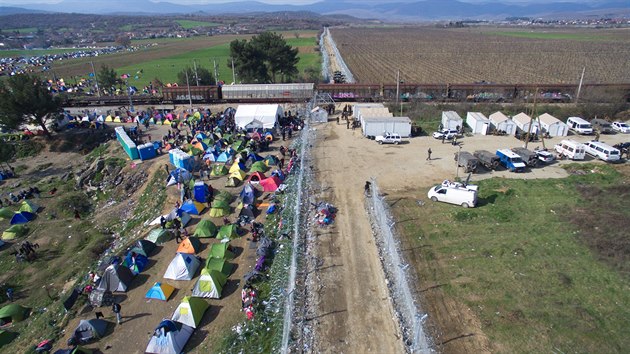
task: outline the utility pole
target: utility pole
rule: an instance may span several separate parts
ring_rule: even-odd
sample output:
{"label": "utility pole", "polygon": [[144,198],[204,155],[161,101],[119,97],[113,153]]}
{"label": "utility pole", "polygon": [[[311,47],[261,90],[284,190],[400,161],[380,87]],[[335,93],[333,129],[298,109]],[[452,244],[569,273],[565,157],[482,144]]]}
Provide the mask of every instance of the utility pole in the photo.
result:
{"label": "utility pole", "polygon": [[[396,104],[400,103],[399,102],[400,94],[400,86],[399,88],[400,82],[400,70],[397,70],[396,83]],[[402,111],[402,108],[401,109]]]}
{"label": "utility pole", "polygon": [[189,101],[189,105],[192,112],[192,99],[189,82],[188,72],[189,71],[185,70],[186,79],[188,95]]}
{"label": "utility pole", "polygon": [[458,147],[459,149],[457,157],[456,166],[456,182],[459,177],[459,172],[460,158],[462,147],[460,144]]}
{"label": "utility pole", "polygon": [[[527,148],[530,139],[531,133],[533,127],[534,121],[533,117],[531,117],[530,116],[529,128],[528,126],[528,131],[525,138],[525,146],[523,147]],[[536,87],[535,91],[533,107],[531,111],[532,116],[535,114],[536,108],[537,99],[538,93],[538,87]]]}
{"label": "utility pole", "polygon": [[236,84],[236,76],[234,62],[233,58],[231,58],[232,69],[233,83]]}
{"label": "utility pole", "polygon": [[582,83],[583,85],[583,80],[585,72],[585,67],[583,67],[583,69],[579,83],[578,89],[576,95],[575,103],[577,104],[578,102],[581,91]]}
{"label": "utility pole", "polygon": [[215,81],[215,85],[219,86],[218,85],[218,80],[219,82],[218,75],[218,71],[216,61],[213,57],[214,73]]}
{"label": "utility pole", "polygon": [[193,59],[193,63],[195,75],[196,85],[198,88],[199,84],[199,79],[197,71],[196,60],[197,59]]}
{"label": "utility pole", "polygon": [[90,61],[91,66],[93,75],[96,83],[97,93],[97,94],[99,98],[101,97],[99,83],[98,85],[98,80],[96,75],[94,66],[93,61]]}

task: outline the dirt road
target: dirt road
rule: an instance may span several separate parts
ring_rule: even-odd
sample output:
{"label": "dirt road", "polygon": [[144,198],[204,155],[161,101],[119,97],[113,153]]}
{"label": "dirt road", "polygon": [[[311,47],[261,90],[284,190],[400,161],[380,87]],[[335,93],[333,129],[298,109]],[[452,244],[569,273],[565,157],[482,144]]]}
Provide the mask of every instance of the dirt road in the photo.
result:
{"label": "dirt road", "polygon": [[[427,136],[409,139],[402,145],[379,145],[373,141],[362,137],[360,130],[346,130],[346,125],[331,122],[314,127],[317,131],[317,141],[313,153],[315,160],[314,172],[319,184],[319,200],[331,203],[340,209],[334,225],[316,231],[314,248],[321,265],[317,268],[319,284],[314,284],[315,314],[312,320],[315,331],[314,352],[355,353],[375,352],[382,353],[402,353],[404,349],[399,330],[387,292],[386,282],[364,206],[363,185],[370,177],[375,177],[382,191],[389,194],[404,194],[408,189],[431,185],[456,176],[464,177],[464,171],[456,169],[454,154],[459,148]],[[471,177],[473,181],[492,177],[515,178],[561,178],[568,175],[561,166],[572,161],[563,161],[517,174],[504,170],[491,172],[483,170]],[[479,149],[494,151],[498,148],[523,146],[515,137],[475,136],[460,139],[462,150],[472,152]],[[445,312],[438,315],[444,318],[460,319],[481,331],[472,315],[447,302],[430,308],[438,308]],[[618,134],[602,136],[602,140],[610,144],[630,140],[630,136]],[[563,138],[556,138],[546,141],[546,146],[551,148]],[[587,141],[593,137],[571,136],[574,140]],[[432,160],[426,161],[428,148],[432,149]],[[540,141],[529,145],[530,150],[541,145]],[[483,344],[463,348],[485,348]]]}

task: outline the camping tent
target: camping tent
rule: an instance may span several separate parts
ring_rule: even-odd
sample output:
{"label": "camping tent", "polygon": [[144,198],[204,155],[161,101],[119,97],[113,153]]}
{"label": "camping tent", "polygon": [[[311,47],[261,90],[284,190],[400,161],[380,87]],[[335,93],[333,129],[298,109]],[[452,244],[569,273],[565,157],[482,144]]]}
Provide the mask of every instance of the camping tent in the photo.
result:
{"label": "camping tent", "polygon": [[516,131],[517,126],[513,121],[501,112],[497,111],[497,112],[493,113],[488,117],[494,129],[499,130],[497,131],[502,131],[509,135],[513,135]]}
{"label": "camping tent", "polygon": [[164,318],[156,328],[145,350],[145,353],[166,354],[177,354],[182,353],[185,346],[191,336],[194,329],[192,327]]}
{"label": "camping tent", "polygon": [[0,208],[0,220],[9,219],[11,219],[15,213],[9,209],[7,208]]}
{"label": "camping tent", "polygon": [[226,216],[230,214],[230,205],[226,202],[222,200],[216,200],[212,202],[211,207],[209,214],[210,217],[222,217]]}
{"label": "camping tent", "polygon": [[267,192],[267,191],[272,192],[276,191],[281,183],[280,179],[276,176],[272,176],[260,181],[260,185],[264,188],[262,189]]}
{"label": "camping tent", "polygon": [[220,164],[217,164],[213,165],[210,175],[214,177],[218,177],[222,176],[227,175],[229,171],[228,170],[225,166],[225,165]]}
{"label": "camping tent", "polygon": [[246,168],[244,163],[240,162],[234,162],[230,168],[229,171],[229,173],[233,173],[233,172],[241,170],[245,170]]}
{"label": "camping tent", "polygon": [[[250,176],[249,175],[248,182],[259,182],[264,179],[266,178],[264,174],[260,172],[253,172]],[[263,164],[264,166],[264,163]]]}
{"label": "camping tent", "polygon": [[238,127],[247,129],[252,128],[257,128],[272,129],[277,121],[277,117],[283,115],[283,110],[281,106],[277,104],[262,104],[258,105],[239,105],[236,111],[234,118],[235,122]]}
{"label": "camping tent", "polygon": [[156,246],[154,242],[144,239],[146,240],[138,240],[130,250],[129,252],[134,252],[137,254],[142,255],[146,257],[148,257],[155,248]]}
{"label": "camping tent", "polygon": [[234,224],[231,224],[227,225],[223,225],[219,230],[217,235],[217,239],[227,239],[231,240],[237,238],[238,238],[237,230],[237,226]]}
{"label": "camping tent", "polygon": [[76,328],[74,332],[73,336],[78,343],[85,343],[90,341],[96,339],[102,338],[105,334],[109,323],[107,321],[100,319],[91,319],[89,320],[81,320],[79,324]]}
{"label": "camping tent", "polygon": [[211,270],[215,270],[220,272],[226,276],[229,276],[233,269],[233,265],[227,262],[225,259],[221,258],[213,258],[211,257],[206,260],[205,269]]}
{"label": "camping tent", "polygon": [[214,270],[209,270],[205,268],[201,270],[201,274],[192,291],[192,297],[215,298],[220,298],[222,293],[223,286],[227,283],[227,277],[222,273],[218,271]]}
{"label": "camping tent", "polygon": [[168,279],[179,280],[191,280],[194,276],[196,272],[199,267],[200,263],[199,259],[195,256],[190,254],[177,253],[176,255],[169,265],[165,273],[164,278]]}
{"label": "camping tent", "polygon": [[204,205],[198,202],[189,199],[189,200],[183,203],[180,209],[187,213],[191,215],[200,215],[206,207]]}
{"label": "camping tent", "polygon": [[157,245],[160,244],[164,243],[172,239],[172,234],[170,230],[158,228],[150,231],[148,235],[147,235],[145,239]]}
{"label": "camping tent", "polygon": [[200,252],[201,248],[201,243],[198,238],[194,237],[188,237],[185,239],[180,243],[178,248],[176,252],[180,253],[193,254]]}
{"label": "camping tent", "polygon": [[188,183],[193,177],[191,173],[185,169],[182,168],[178,168],[172,171],[171,170],[169,177],[167,181],[167,186],[170,186],[179,183]]}
{"label": "camping tent", "polygon": [[174,312],[171,319],[182,324],[195,328],[199,325],[204,314],[209,307],[209,304],[205,300],[198,298],[194,298],[189,296],[185,296],[180,304]]}
{"label": "camping tent", "polygon": [[444,111],[443,110],[442,115],[441,123],[443,127],[443,129],[450,129],[452,130],[460,128],[463,126],[463,119],[459,116],[457,112],[453,111]]}
{"label": "camping tent", "polygon": [[133,275],[136,275],[141,272],[145,269],[148,263],[148,259],[146,256],[138,254],[130,250],[126,255],[122,265],[130,269]]}
{"label": "camping tent", "polygon": [[253,204],[249,204],[245,205],[242,205],[242,207],[239,213],[239,217],[244,216],[248,217],[250,219],[249,220],[253,221],[255,218],[255,211],[256,211]]}
{"label": "camping tent", "polygon": [[274,155],[267,155],[264,160],[266,165],[269,166],[273,166],[278,165],[280,160]]}
{"label": "camping tent", "polygon": [[22,225],[13,225],[3,232],[2,237],[3,240],[9,240],[26,235],[28,233],[28,229],[26,226]]}
{"label": "camping tent", "polygon": [[150,299],[155,299],[163,301],[168,301],[175,289],[174,287],[168,284],[160,282],[156,282],[146,293],[145,298]]}
{"label": "camping tent", "polygon": [[202,238],[212,237],[216,237],[217,231],[218,231],[217,227],[211,220],[203,219],[197,224],[194,234],[194,236]]}
{"label": "camping tent", "polygon": [[28,222],[32,220],[36,217],[36,214],[29,212],[25,211],[21,211],[23,212],[16,212],[11,219],[10,222],[11,225],[23,224]]}
{"label": "camping tent", "polygon": [[239,185],[245,178],[245,172],[241,170],[237,170],[233,172],[232,172],[228,178],[226,183],[226,187],[235,187]]}
{"label": "camping tent", "polygon": [[133,278],[132,272],[127,268],[123,266],[116,264],[111,264],[106,268],[104,273],[97,288],[100,290],[115,292],[117,291],[122,292],[126,291]]}
{"label": "camping tent", "polygon": [[265,161],[258,161],[254,163],[253,163],[250,168],[250,172],[256,172],[265,173],[268,169],[268,167]]}
{"label": "camping tent", "polygon": [[32,213],[37,213],[40,208],[40,206],[29,200],[24,200],[21,205],[19,211],[26,211]]}
{"label": "camping tent", "polygon": [[244,185],[242,190],[239,195],[240,199],[243,204],[253,204],[256,196],[254,187],[249,183],[248,183]]}
{"label": "camping tent", "polygon": [[0,321],[5,323],[15,323],[23,321],[28,315],[30,311],[28,308],[21,306],[17,304],[9,304],[0,309]]}
{"label": "camping tent", "polygon": [[228,259],[226,260],[232,259],[236,256],[229,249],[229,242],[222,242],[220,243],[216,243],[211,246],[209,254],[209,258],[213,258]]}

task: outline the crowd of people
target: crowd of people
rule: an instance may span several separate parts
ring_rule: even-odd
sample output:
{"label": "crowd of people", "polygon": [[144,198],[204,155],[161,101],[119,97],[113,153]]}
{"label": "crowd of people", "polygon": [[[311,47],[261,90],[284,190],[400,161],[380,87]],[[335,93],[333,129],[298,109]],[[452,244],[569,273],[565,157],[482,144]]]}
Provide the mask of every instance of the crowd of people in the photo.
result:
{"label": "crowd of people", "polygon": [[40,198],[40,192],[39,188],[35,186],[36,187],[30,186],[32,187],[27,188],[14,192],[13,191],[8,193],[5,198],[0,198],[0,208],[13,205],[30,198],[35,197]]}

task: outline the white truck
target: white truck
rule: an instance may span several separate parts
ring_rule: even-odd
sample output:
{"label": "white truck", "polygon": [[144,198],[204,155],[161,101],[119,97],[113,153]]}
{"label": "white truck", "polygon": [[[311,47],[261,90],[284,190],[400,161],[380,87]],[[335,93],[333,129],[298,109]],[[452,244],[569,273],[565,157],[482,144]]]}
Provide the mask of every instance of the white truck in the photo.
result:
{"label": "white truck", "polygon": [[467,185],[457,182],[446,180],[442,182],[442,183],[431,188],[428,193],[428,198],[435,202],[439,201],[442,202],[459,205],[466,208],[475,207],[477,200],[477,196],[478,186],[474,185]]}
{"label": "white truck", "polygon": [[398,145],[402,140],[400,135],[396,133],[392,133],[386,132],[382,135],[380,135],[375,137],[375,141],[379,143],[380,144],[393,144]]}

